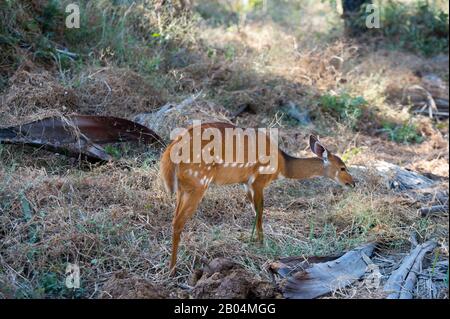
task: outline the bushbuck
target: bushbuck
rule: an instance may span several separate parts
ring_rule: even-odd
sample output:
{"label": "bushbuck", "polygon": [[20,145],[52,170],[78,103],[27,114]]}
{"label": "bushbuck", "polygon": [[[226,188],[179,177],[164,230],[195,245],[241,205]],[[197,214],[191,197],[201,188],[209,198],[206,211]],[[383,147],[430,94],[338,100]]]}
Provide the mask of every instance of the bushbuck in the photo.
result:
{"label": "bushbuck", "polygon": [[[287,154],[279,148],[277,142],[267,134],[258,134],[252,142],[252,135],[245,131],[231,124],[215,122],[202,124],[195,133],[195,125],[190,127],[176,137],[162,155],[160,165],[162,178],[168,192],[172,193],[176,192],[176,207],[173,219],[172,255],[170,265],[171,272],[174,273],[177,258],[177,254],[181,233],[187,220],[192,217],[210,184],[214,183],[219,185],[232,184],[243,184],[256,216],[256,232],[258,241],[263,242],[263,229],[262,225],[263,209],[263,191],[272,181],[282,178],[288,178],[301,180],[319,176],[324,176],[330,178],[343,185],[354,187],[355,183],[343,161],[337,156],[329,152],[319,141],[316,136],[310,134],[309,143],[311,150],[316,156],[311,158],[297,158]],[[263,144],[267,145],[263,155],[266,162],[261,162],[261,154],[252,155]],[[271,158],[277,163],[266,164],[268,156],[267,147],[272,147],[273,153]],[[181,156],[183,146],[185,158],[187,148],[187,161],[174,161],[173,157]],[[212,155],[210,146],[214,138],[218,139],[218,144]],[[200,139],[198,143],[199,148],[195,151],[194,142],[195,138]],[[227,130],[233,132],[233,138],[227,140]],[[211,156],[207,162],[204,157],[205,153]],[[225,155],[231,152],[231,156],[227,159]],[[209,138],[203,139],[206,133]]]}

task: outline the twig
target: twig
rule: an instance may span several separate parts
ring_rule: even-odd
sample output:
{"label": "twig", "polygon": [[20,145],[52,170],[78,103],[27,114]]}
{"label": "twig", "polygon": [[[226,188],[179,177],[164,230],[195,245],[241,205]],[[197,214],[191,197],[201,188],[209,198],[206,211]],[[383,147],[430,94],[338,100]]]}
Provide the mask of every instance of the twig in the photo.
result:
{"label": "twig", "polygon": [[79,56],[75,53],[70,52],[66,49],[64,50],[58,49],[56,49],[56,53],[57,52],[61,54],[65,55],[72,59],[75,59]]}
{"label": "twig", "polygon": [[182,289],[187,290],[192,290],[193,288],[193,287],[186,284],[180,283],[176,285]]}
{"label": "twig", "polygon": [[[434,111],[433,115],[438,116],[449,117],[449,112]],[[419,109],[421,110],[417,110],[413,111],[413,113],[420,114],[430,113],[429,112],[429,110],[425,110]]]}
{"label": "twig", "polygon": [[[414,86],[410,86],[408,89],[418,90],[424,92],[426,96],[428,108],[428,113],[430,118],[433,118],[433,115],[438,113],[438,110],[435,102],[431,94],[425,89],[422,86],[418,85],[412,85]],[[421,110],[420,112],[426,112]]]}

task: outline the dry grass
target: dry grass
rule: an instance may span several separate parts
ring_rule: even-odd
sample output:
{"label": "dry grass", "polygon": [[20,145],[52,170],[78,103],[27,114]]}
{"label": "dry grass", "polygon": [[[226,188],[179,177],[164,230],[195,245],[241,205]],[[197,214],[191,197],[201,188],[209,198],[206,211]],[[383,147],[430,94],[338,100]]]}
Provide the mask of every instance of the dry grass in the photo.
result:
{"label": "dry grass", "polygon": [[68,114],[73,113],[106,115],[124,117],[143,112],[151,111],[165,102],[166,95],[163,89],[157,90],[142,76],[128,69],[116,68],[88,68],[82,73],[71,79],[69,83],[61,83],[61,79],[45,69],[38,67],[27,59],[8,81],[10,85],[2,97],[0,104],[1,124],[6,125],[18,124],[35,117],[38,112],[47,115],[58,113]]}
{"label": "dry grass", "polygon": [[[380,254],[398,261],[401,253],[408,249],[410,232],[416,232],[421,240],[432,238],[439,240],[439,260],[448,260],[448,214],[419,218],[416,212],[419,204],[407,196],[388,190],[377,175],[370,171],[366,174],[353,170],[359,184],[356,189],[346,190],[325,179],[302,181],[276,181],[266,190],[264,222],[265,242],[261,247],[250,241],[253,214],[239,186],[211,187],[195,215],[184,231],[178,259],[178,277],[168,277],[174,198],[166,194],[159,179],[158,153],[154,150],[126,157],[129,169],[113,164],[102,166],[79,165],[59,156],[27,148],[0,145],[0,298],[61,297],[107,298],[112,297],[190,297],[178,284],[189,284],[194,273],[208,260],[217,257],[230,257],[258,279],[270,279],[265,267],[269,261],[281,257],[299,255],[335,255],[366,241],[377,240],[383,243]],[[177,102],[201,90],[204,95],[190,107],[188,113],[176,114],[164,122],[163,132],[195,119],[227,116],[240,105],[247,103],[256,114],[244,114],[235,121],[240,126],[276,126],[281,128],[281,146],[292,155],[309,156],[307,137],[312,130],[319,133],[332,152],[345,155],[348,165],[369,165],[376,160],[383,160],[440,177],[438,181],[448,193],[448,122],[439,125],[423,118],[416,119],[425,141],[418,145],[397,144],[380,134],[372,134],[375,120],[390,118],[400,122],[410,117],[396,92],[418,81],[417,71],[438,73],[448,82],[448,66],[444,67],[434,60],[396,51],[377,50],[362,43],[338,39],[339,29],[325,35],[336,22],[328,24],[319,18],[311,22],[301,19],[303,33],[285,23],[289,17],[282,20],[270,19],[263,23],[249,19],[246,25],[235,27],[203,25],[199,37],[189,49],[196,63],[169,68],[162,83],[156,74],[116,65],[108,60],[103,67],[87,65],[79,72],[63,75],[58,70],[32,63],[30,56],[9,78],[8,87],[0,97],[0,125],[5,126],[53,113],[63,114],[72,112],[111,115],[132,118],[139,113],[154,111],[169,101]],[[377,118],[363,123],[368,128],[357,131],[321,111],[317,98],[328,92],[348,92],[365,98]],[[282,114],[281,108],[289,100],[311,111],[314,120],[308,127],[300,127]],[[77,263],[81,269],[81,289],[72,292],[63,285],[66,263]],[[358,284],[346,290],[334,293],[331,298],[370,298],[383,296],[379,289],[370,291]],[[308,5],[306,15],[330,10],[325,4]],[[319,27],[321,33],[314,37],[310,31]],[[170,80],[170,87],[163,85]]]}
{"label": "dry grass", "polygon": [[[81,266],[83,289],[80,293],[86,298],[121,294],[111,288],[111,276],[119,276],[117,290],[134,278],[143,278],[153,285],[165,287],[165,293],[173,297],[184,296],[175,283],[189,282],[191,276],[202,264],[202,260],[230,256],[259,278],[269,279],[264,266],[268,261],[281,256],[298,255],[334,255],[370,240],[377,240],[396,246],[408,246],[406,239],[415,228],[424,238],[447,235],[448,218],[431,217],[424,221],[416,218],[416,208],[405,199],[387,190],[376,176],[359,176],[360,185],[357,189],[348,191],[335,186],[333,182],[318,180],[301,182],[291,181],[278,181],[267,190],[265,212],[265,244],[262,248],[250,241],[253,215],[242,190],[238,186],[212,187],[203,201],[194,219],[189,222],[184,233],[178,264],[179,274],[176,280],[168,277],[168,260],[170,255],[171,219],[174,208],[174,200],[164,192],[159,180],[157,165],[130,161],[133,169],[126,171],[114,166],[105,166],[86,171],[70,168],[66,173],[52,174],[40,167],[30,168],[12,165],[2,166],[2,207],[1,222],[3,271],[0,275],[0,281],[12,287],[1,291],[4,297],[71,296],[62,285],[54,289],[46,282],[48,273],[57,275],[58,281],[63,275],[67,261]],[[448,239],[443,241],[443,247],[448,247]],[[142,290],[149,290],[144,283]]]}

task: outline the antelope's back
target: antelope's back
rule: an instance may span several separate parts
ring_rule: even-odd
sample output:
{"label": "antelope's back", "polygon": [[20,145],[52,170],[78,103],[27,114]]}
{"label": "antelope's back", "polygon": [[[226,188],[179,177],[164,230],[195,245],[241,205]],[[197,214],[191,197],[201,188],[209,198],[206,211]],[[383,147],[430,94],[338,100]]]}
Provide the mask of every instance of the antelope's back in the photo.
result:
{"label": "antelope's back", "polygon": [[[194,157],[200,154],[193,154],[194,150],[193,138],[198,138],[200,141],[200,149],[204,150],[206,146],[220,148],[219,157],[217,160],[225,161],[225,155],[230,154],[230,158],[226,158],[231,162],[238,162],[248,163],[249,161],[258,162],[258,151],[261,141],[262,135],[258,135],[258,129],[254,128],[241,128],[229,123],[219,122],[213,122],[209,123],[202,123],[199,127],[190,126],[183,132],[176,137],[169,146],[166,151],[170,151],[174,145],[180,142],[187,141],[187,135],[189,135],[189,161],[194,162]],[[269,135],[264,134],[264,140],[261,146],[265,151],[266,156],[270,155],[270,145],[278,152],[278,145],[272,145],[274,142]],[[197,132],[201,136],[194,136]],[[227,133],[227,129],[232,129]]]}

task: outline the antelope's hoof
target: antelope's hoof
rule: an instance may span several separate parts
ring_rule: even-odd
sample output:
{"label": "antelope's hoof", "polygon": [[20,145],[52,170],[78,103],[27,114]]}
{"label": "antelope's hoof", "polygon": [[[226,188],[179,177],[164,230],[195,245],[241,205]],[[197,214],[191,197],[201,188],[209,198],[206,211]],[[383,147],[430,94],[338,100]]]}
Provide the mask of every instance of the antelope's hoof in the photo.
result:
{"label": "antelope's hoof", "polygon": [[262,237],[258,237],[256,238],[252,237],[251,240],[251,242],[253,242],[259,246],[263,246],[264,242],[264,238]]}
{"label": "antelope's hoof", "polygon": [[170,267],[170,271],[169,276],[171,277],[175,277],[176,275],[176,266],[172,266],[174,267]]}

